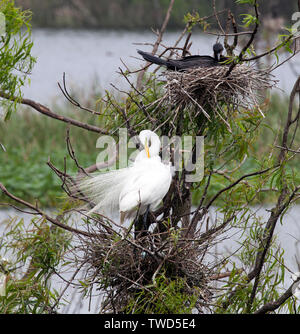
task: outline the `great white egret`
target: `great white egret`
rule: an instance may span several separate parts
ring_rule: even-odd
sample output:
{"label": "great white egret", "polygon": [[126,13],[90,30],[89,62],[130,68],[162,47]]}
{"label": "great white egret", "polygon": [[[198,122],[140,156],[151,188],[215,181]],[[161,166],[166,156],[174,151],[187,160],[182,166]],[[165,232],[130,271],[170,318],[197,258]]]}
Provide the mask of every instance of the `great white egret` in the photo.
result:
{"label": "great white egret", "polygon": [[197,55],[187,56],[180,59],[173,59],[165,60],[161,58],[152,55],[152,54],[139,50],[137,52],[142,55],[145,60],[156,64],[166,66],[168,70],[183,71],[191,68],[202,67],[210,67],[223,65],[222,63],[229,58],[222,56],[223,48],[222,44],[217,43],[213,45],[214,58],[210,56],[204,55]]}
{"label": "great white egret", "polygon": [[103,173],[98,174],[79,182],[79,188],[89,200],[96,205],[88,213],[97,212],[104,214],[113,215],[120,212],[120,223],[123,223],[125,219],[131,219],[137,214],[141,215],[153,210],[158,206],[168,191],[172,180],[172,168],[170,164],[168,165],[162,163],[159,153],[161,144],[158,136],[153,132],[149,130],[144,130],[139,133],[139,138],[144,147],[138,154],[132,166]]}

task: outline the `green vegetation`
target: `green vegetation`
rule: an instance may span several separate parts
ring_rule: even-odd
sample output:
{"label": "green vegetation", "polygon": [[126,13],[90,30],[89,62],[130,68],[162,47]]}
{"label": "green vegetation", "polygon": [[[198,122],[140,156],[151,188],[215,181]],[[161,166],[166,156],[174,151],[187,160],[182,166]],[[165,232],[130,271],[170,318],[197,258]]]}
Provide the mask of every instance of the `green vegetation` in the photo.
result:
{"label": "green vegetation", "polygon": [[[65,140],[68,126],[64,123],[60,123],[50,118],[33,113],[29,110],[23,108],[13,115],[8,123],[0,122],[0,132],[6,151],[0,149],[0,170],[1,180],[7,187],[12,192],[18,196],[33,202],[37,201],[42,207],[51,207],[56,206],[61,199],[63,193],[60,180],[51,170],[47,164],[49,158],[60,169],[64,170],[64,158],[66,158],[67,170],[71,173],[76,172],[76,167],[68,155],[66,142]],[[99,151],[96,146],[97,135],[89,133],[77,128],[72,128],[70,131],[70,138],[78,159],[81,165],[86,167],[95,163],[97,155]],[[62,109],[56,108],[57,113],[61,113]],[[89,118],[85,116],[82,120],[89,121]],[[0,196],[1,201],[5,201],[3,195]],[[70,110],[67,114],[71,114]]]}
{"label": "green vegetation", "polygon": [[9,119],[13,109],[15,109],[18,102],[22,96],[21,89],[24,85],[35,61],[35,60],[31,55],[31,49],[33,44],[31,40],[31,28],[30,24],[31,16],[31,11],[22,11],[14,6],[14,2],[9,0],[0,0],[0,11],[5,15],[6,21],[6,34],[0,37],[1,52],[0,55],[0,86],[1,94],[17,98],[14,100],[9,99],[0,101],[0,107],[6,107],[5,119]]}
{"label": "green vegetation", "polygon": [[[271,100],[264,94],[264,104],[260,105],[267,118],[263,118],[256,103],[244,104],[242,100],[246,96],[239,90],[232,89],[232,85],[242,84],[245,92],[248,81],[258,79],[241,73],[241,81],[233,83],[235,62],[229,75],[222,76],[229,95],[219,94],[216,86],[211,90],[207,80],[205,87],[197,86],[195,99],[190,96],[186,104],[170,98],[174,93],[180,98],[180,91],[170,87],[167,74],[168,93],[162,94],[162,84],[155,75],[145,75],[139,86],[127,91],[126,100],[107,92],[100,105],[101,115],[95,114],[74,114],[71,107],[52,105],[52,111],[40,112],[57,119],[35,114],[23,108],[12,114],[8,123],[1,123],[0,173],[1,190],[18,203],[35,212],[37,216],[27,225],[23,220],[9,219],[4,222],[5,232],[0,239],[0,273],[6,277],[5,295],[0,296],[0,313],[50,313],[59,311],[66,290],[73,282],[87,298],[101,292],[103,302],[99,312],[118,313],[204,313],[257,313],[280,312],[299,313],[300,306],[295,302],[292,292],[293,285],[283,291],[286,268],[281,247],[276,242],[275,227],[280,223],[284,224],[285,214],[300,196],[298,157],[293,151],[299,146],[300,137],[297,131],[300,118],[299,106],[292,108],[291,101],[296,103],[296,85],[290,98],[290,105],[285,97],[272,96]],[[47,165],[48,157],[63,172],[65,177],[78,171],[67,149],[66,138],[68,127],[59,116],[63,113],[70,116],[68,122],[78,126],[73,120],[78,116],[88,130],[70,127],[72,145],[78,161],[83,167],[95,164],[97,152],[95,146],[99,133],[117,130],[125,125],[130,134],[145,129],[155,130],[158,135],[205,137],[205,168],[203,180],[188,182],[185,177],[189,172],[187,166],[174,173],[171,187],[160,208],[149,213],[146,217],[138,216],[131,224],[132,231],[118,225],[109,218],[97,213],[88,215],[69,200],[65,201],[58,179]],[[213,247],[237,232],[239,249],[231,254],[216,254]],[[62,292],[55,291],[51,286],[51,276],[66,273],[70,268],[74,276],[66,284]],[[256,0],[239,0],[238,3],[254,5],[255,17],[247,16],[246,24],[257,26],[259,19]],[[266,211],[266,218],[261,217],[251,209],[255,203],[272,202],[272,209]],[[211,72],[206,69],[202,80],[216,79],[220,67]],[[244,51],[250,55],[255,29]],[[42,210],[41,206],[54,208],[54,218]],[[102,126],[93,129],[98,135],[92,134],[88,123]],[[76,228],[72,228],[74,214],[81,214],[80,219],[76,219]],[[11,86],[13,90],[0,96],[7,100],[15,87]],[[278,48],[289,46],[288,38]],[[5,1],[11,8],[15,9],[13,1]],[[15,64],[10,62],[7,70],[13,70]],[[130,81],[132,75],[127,72],[123,75]],[[38,202],[36,207],[23,201]],[[17,34],[22,27],[15,22]],[[181,72],[181,79],[191,73]],[[94,92],[89,99],[96,101]],[[2,59],[11,52],[8,48]],[[81,278],[75,277],[79,272],[83,274]],[[0,197],[2,203],[8,198]],[[14,15],[21,13],[13,10]]]}
{"label": "green vegetation", "polygon": [[[52,313],[52,308],[56,303],[59,293],[51,287],[51,277],[55,271],[59,268],[61,257],[70,245],[71,236],[63,230],[48,225],[44,218],[33,218],[29,224],[25,223],[23,219],[15,219],[9,222],[6,226],[5,238],[0,237],[1,244],[0,273],[5,273],[10,279],[7,280],[5,296],[0,296],[0,314],[23,314]],[[7,256],[10,260],[5,260]]]}
{"label": "green vegetation", "polygon": [[[67,148],[65,140],[68,126],[64,123],[34,113],[30,110],[23,109],[13,114],[9,123],[0,122],[0,139],[5,145],[6,152],[0,148],[0,170],[1,180],[12,193],[31,202],[37,201],[44,207],[54,207],[59,204],[64,193],[59,179],[47,165],[48,157],[60,169],[64,169],[64,158],[66,158],[68,172],[75,173],[77,168],[68,155]],[[249,148],[258,157],[267,152],[277,136],[282,125],[283,117],[288,105],[288,99],[281,95],[273,95],[264,112],[267,116],[256,136],[256,142],[252,137],[253,142]],[[89,133],[81,129],[71,127],[70,132],[71,142],[78,160],[82,166],[86,167],[94,164],[100,151],[96,148],[97,134]],[[258,160],[249,157],[241,168],[240,173],[252,172],[259,164]],[[67,102],[62,106],[54,106],[53,110],[58,114],[64,113],[74,116],[74,111]],[[211,189],[212,193],[224,185],[224,178],[216,175]],[[259,199],[268,202],[273,200],[271,193],[262,193]],[[80,117],[82,121],[92,121],[91,117],[85,115]],[[199,198],[201,192],[195,192],[195,203]],[[2,193],[0,195],[0,201],[7,201]],[[296,166],[298,162],[292,159],[291,166]],[[87,100],[91,100],[97,94],[93,93]]]}
{"label": "green vegetation", "polygon": [[[83,0],[73,1],[69,0],[65,1],[55,0],[16,0],[16,4],[32,10],[34,14],[33,19],[33,25],[41,27],[52,27],[56,28],[60,27],[85,28],[122,29],[140,29],[159,28],[163,22],[164,16],[169,4],[169,0],[100,0]],[[212,0],[176,0],[172,11],[168,29],[182,29],[183,25],[183,17],[188,12],[198,11],[201,17],[208,16],[213,13],[212,4]],[[284,1],[275,3],[272,1],[261,1],[260,6],[260,11],[263,16],[277,14],[289,20],[293,12],[297,11],[297,6],[295,1],[287,6]],[[230,8],[236,17],[248,10],[245,6],[240,6],[232,0],[216,0],[217,10],[222,10],[226,8]],[[226,23],[227,15],[220,15],[220,19],[222,23]],[[217,27],[214,21],[212,26]]]}
{"label": "green vegetation", "polygon": [[147,290],[142,290],[136,294],[132,300],[128,304],[124,311],[127,314],[191,314],[196,302],[196,298],[184,292],[185,286],[185,282],[180,277],[175,280],[171,280],[163,273],[156,277],[152,285],[147,287]]}

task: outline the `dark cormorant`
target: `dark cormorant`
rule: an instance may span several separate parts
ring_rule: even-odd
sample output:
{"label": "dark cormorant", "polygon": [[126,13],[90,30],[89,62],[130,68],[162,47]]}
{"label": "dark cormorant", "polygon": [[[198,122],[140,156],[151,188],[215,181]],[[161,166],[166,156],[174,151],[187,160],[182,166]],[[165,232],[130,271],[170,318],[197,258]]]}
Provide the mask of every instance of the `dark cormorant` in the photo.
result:
{"label": "dark cormorant", "polygon": [[168,70],[183,71],[190,68],[201,67],[210,67],[224,65],[221,63],[225,61],[229,58],[222,56],[223,47],[219,42],[213,45],[214,58],[206,55],[202,56],[198,55],[187,56],[180,59],[173,59],[165,60],[161,58],[152,55],[152,54],[139,50],[137,51],[146,61],[160,65],[166,66]]}

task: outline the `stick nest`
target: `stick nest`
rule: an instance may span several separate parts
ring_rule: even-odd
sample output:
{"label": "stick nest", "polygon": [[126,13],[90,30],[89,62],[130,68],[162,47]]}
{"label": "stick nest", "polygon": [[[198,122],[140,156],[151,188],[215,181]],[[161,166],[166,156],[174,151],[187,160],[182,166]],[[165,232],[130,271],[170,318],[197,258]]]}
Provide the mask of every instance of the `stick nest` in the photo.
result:
{"label": "stick nest", "polygon": [[211,295],[209,284],[209,276],[213,270],[209,269],[203,262],[203,255],[211,245],[211,240],[195,241],[180,240],[176,233],[172,236],[169,232],[148,234],[135,239],[129,235],[123,237],[109,229],[101,227],[94,230],[91,237],[83,237],[76,251],[77,263],[84,264],[87,282],[96,283],[97,290],[104,291],[106,296],[102,304],[102,312],[122,313],[132,300],[135,300],[140,293],[148,293],[156,300],[158,278],[164,277],[167,281],[166,285],[179,279],[182,284],[179,291],[187,296],[195,296],[195,288],[199,297],[195,307],[202,309],[202,302],[209,299]]}
{"label": "stick nest", "polygon": [[227,106],[227,111],[235,110],[240,107],[251,110],[254,106],[259,108],[260,101],[264,91],[275,86],[276,82],[270,78],[270,73],[266,70],[258,70],[248,65],[241,65],[236,65],[227,77],[229,66],[222,66],[206,68],[196,68],[188,70],[184,72],[170,71],[163,72],[166,79],[164,102],[170,104],[177,106],[184,107],[196,106],[198,110],[204,113],[207,118],[210,118],[211,109],[219,113],[223,106]]}

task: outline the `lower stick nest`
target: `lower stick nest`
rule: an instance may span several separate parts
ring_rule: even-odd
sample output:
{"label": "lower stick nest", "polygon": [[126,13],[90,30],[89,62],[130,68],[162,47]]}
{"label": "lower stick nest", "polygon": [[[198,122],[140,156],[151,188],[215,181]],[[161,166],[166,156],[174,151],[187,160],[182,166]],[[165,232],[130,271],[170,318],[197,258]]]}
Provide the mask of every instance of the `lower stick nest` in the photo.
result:
{"label": "lower stick nest", "polygon": [[129,235],[124,237],[110,229],[101,228],[95,228],[91,237],[80,237],[80,244],[76,250],[77,263],[85,266],[86,281],[95,284],[96,289],[104,292],[106,296],[102,306],[102,312],[122,312],[126,306],[141,293],[149,292],[153,297],[156,292],[157,279],[164,277],[167,281],[166,286],[172,282],[181,282],[181,292],[186,296],[192,296],[198,291],[197,305],[210,297],[209,276],[214,271],[202,262],[203,254],[215,243],[208,240],[202,242],[180,239],[177,233],[172,234],[168,232],[160,233],[148,233],[136,239]]}
{"label": "lower stick nest", "polygon": [[258,70],[251,66],[241,65],[235,66],[228,76],[227,74],[229,66],[222,66],[206,68],[195,68],[183,72],[171,71],[163,72],[166,78],[165,93],[163,100],[164,104],[171,104],[182,108],[186,107],[195,106],[197,111],[203,113],[208,119],[212,111],[218,114],[226,105],[227,113],[240,107],[247,109],[251,109],[255,107],[259,108],[260,101],[264,91],[274,86],[276,82],[270,79],[270,73],[266,70]]}

